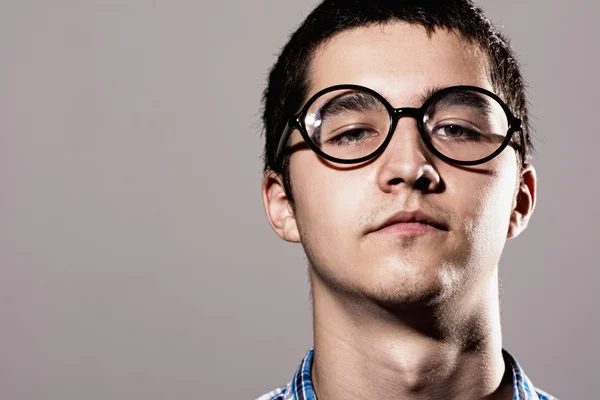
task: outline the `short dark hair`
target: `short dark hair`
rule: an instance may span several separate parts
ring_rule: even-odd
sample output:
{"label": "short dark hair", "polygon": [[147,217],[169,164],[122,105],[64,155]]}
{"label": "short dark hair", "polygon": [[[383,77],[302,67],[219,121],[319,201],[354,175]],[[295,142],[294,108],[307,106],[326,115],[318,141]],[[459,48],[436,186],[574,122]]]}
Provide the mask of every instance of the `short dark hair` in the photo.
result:
{"label": "short dark hair", "polygon": [[532,147],[524,84],[519,65],[507,38],[501,34],[479,8],[470,0],[323,0],[310,14],[291,36],[270,72],[267,86],[263,95],[263,119],[265,138],[264,159],[264,172],[271,170],[281,173],[286,193],[292,205],[294,204],[289,176],[289,155],[285,156],[279,166],[275,164],[275,154],[281,134],[288,119],[298,111],[306,100],[310,84],[309,79],[310,66],[315,50],[328,39],[341,32],[356,28],[399,21],[423,26],[429,35],[439,28],[457,32],[466,39],[478,44],[488,57],[490,78],[495,91],[506,103],[515,116],[523,121],[523,135],[525,142],[515,147],[523,153],[527,163],[531,157]]}

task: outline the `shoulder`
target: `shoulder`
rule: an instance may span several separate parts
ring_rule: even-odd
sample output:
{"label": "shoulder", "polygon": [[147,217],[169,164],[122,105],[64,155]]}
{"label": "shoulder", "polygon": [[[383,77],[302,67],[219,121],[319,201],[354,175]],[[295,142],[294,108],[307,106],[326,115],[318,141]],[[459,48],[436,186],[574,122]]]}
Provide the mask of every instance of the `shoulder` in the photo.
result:
{"label": "shoulder", "polygon": [[269,392],[257,398],[256,400],[284,400],[293,399],[293,395],[290,398],[291,388],[289,383],[288,385],[280,387]]}
{"label": "shoulder", "polygon": [[536,393],[539,399],[540,400],[558,400],[557,398],[537,388],[535,388]]}
{"label": "shoulder", "polygon": [[310,377],[310,373],[312,365],[312,361],[314,353],[314,349],[310,348],[302,360],[291,380],[285,385],[271,391],[257,398],[256,400],[295,400],[299,398],[304,399],[316,399],[312,387],[312,382]]}

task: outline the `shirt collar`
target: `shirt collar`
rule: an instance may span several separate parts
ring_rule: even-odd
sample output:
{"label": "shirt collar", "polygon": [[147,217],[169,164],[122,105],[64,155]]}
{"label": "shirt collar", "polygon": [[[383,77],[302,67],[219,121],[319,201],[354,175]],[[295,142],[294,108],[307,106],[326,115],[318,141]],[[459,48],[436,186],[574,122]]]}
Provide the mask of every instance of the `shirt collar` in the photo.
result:
{"label": "shirt collar", "polygon": [[[521,368],[518,363],[504,348],[502,352],[505,362],[506,368],[512,369],[513,391],[513,400],[552,400],[554,398],[542,392],[538,392]],[[298,367],[290,384],[288,387],[292,394],[294,400],[317,400],[314,390],[311,377],[311,371],[314,355],[314,348],[311,348],[307,353]]]}

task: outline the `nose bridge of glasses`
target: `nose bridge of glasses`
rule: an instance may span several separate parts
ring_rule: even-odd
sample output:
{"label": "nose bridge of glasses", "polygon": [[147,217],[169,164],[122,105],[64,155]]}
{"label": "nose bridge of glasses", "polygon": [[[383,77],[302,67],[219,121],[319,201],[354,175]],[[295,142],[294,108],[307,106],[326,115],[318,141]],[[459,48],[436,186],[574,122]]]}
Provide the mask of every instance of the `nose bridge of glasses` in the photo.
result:
{"label": "nose bridge of glasses", "polygon": [[[390,133],[391,137],[388,139],[390,142],[397,141],[405,142],[400,147],[406,147],[406,140],[412,144],[408,146],[414,149],[414,147],[419,148],[420,152],[424,151],[426,147],[422,140],[420,129],[420,125],[422,120],[422,111],[417,108],[406,107],[402,108],[393,109],[393,122]],[[402,128],[398,127],[402,124],[399,123],[402,117],[412,117],[415,121],[413,122],[407,121]],[[408,130],[412,131],[409,134]]]}
{"label": "nose bridge of glasses", "polygon": [[398,129],[399,122],[402,117],[412,117],[415,121],[417,129],[420,130],[420,125],[422,121],[422,110],[417,108],[407,107],[399,108],[393,109],[392,116],[393,121],[392,122],[392,128],[390,133],[392,133]]}
{"label": "nose bridge of glasses", "polygon": [[403,108],[397,108],[393,109],[393,117],[396,123],[400,118],[405,117],[407,117],[405,116],[416,118],[418,121],[421,115],[421,109],[417,108],[409,107],[405,107]]}

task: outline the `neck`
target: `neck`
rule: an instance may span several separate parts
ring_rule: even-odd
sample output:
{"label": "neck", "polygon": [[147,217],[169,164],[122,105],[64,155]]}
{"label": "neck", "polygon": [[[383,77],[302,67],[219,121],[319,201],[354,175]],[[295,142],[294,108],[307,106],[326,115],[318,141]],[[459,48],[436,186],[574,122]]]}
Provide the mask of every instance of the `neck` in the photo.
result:
{"label": "neck", "polygon": [[318,400],[387,399],[430,399],[434,398],[455,399],[512,399],[512,378],[510,372],[505,370],[502,354],[497,271],[479,288],[472,290],[473,295],[451,300],[435,306],[394,308],[382,306],[363,298],[358,301],[333,292],[311,271],[313,297],[315,353],[311,375]]}

